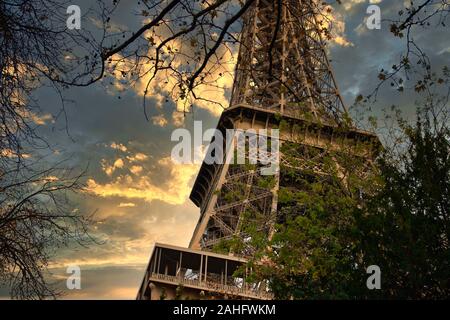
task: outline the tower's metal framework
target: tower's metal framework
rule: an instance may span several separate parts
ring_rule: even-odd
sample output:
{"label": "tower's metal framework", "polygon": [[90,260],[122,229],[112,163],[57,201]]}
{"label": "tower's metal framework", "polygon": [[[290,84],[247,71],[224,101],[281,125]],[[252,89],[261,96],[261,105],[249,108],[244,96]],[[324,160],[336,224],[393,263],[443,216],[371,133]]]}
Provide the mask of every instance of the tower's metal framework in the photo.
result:
{"label": "tower's metal framework", "polygon": [[[197,297],[199,292],[207,290],[209,294],[244,298],[267,299],[271,297],[264,286],[247,284],[244,277],[239,281],[233,281],[233,270],[253,252],[249,234],[245,226],[248,221],[257,221],[257,229],[269,237],[273,234],[275,222],[282,223],[286,206],[278,199],[281,188],[301,190],[306,186],[290,179],[292,171],[305,176],[307,182],[328,175],[324,160],[332,154],[337,168],[341,167],[339,154],[344,154],[358,160],[358,165],[353,169],[364,176],[379,145],[377,137],[370,133],[358,130],[351,125],[326,54],[324,44],[325,25],[316,0],[256,0],[244,16],[241,43],[230,107],[225,110],[219,119],[218,128],[226,136],[226,129],[253,129],[256,135],[266,135],[272,129],[280,129],[280,148],[278,169],[271,176],[263,175],[264,166],[261,160],[254,162],[248,160],[257,158],[252,149],[245,152],[246,164],[237,164],[230,160],[234,155],[234,149],[228,148],[222,165],[203,163],[189,198],[200,208],[201,214],[188,249],[165,247],[155,248],[137,299],[157,298],[158,292],[171,285],[173,293],[180,283],[194,291],[191,297]],[[302,203],[293,203],[289,209],[301,215]]]}
{"label": "tower's metal framework", "polygon": [[[259,227],[269,235],[280,209],[277,198],[279,188],[287,183],[283,176],[284,169],[289,168],[323,174],[323,158],[329,154],[330,150],[349,153],[370,159],[372,150],[363,146],[377,139],[372,134],[349,127],[347,114],[325,51],[323,36],[326,23],[316,0],[257,0],[251,10],[245,14],[240,49],[230,107],[223,114],[218,124],[218,129],[280,129],[283,146],[280,159],[280,169],[271,180],[261,174],[261,165],[237,165],[233,164],[213,165],[203,164],[191,194],[191,200],[201,208],[201,216],[190,244],[191,248],[206,250],[224,249],[224,243],[239,239],[245,242],[248,237],[242,227],[245,217],[258,215],[262,222]],[[246,247],[238,250],[228,248],[233,254],[250,255],[252,248]],[[284,128],[280,128],[280,123],[285,123]],[[343,129],[344,121],[347,129]]]}
{"label": "tower's metal framework", "polygon": [[323,38],[326,22],[317,1],[313,0],[257,0],[252,10],[248,12],[244,19],[244,24],[241,36],[241,45],[232,99],[230,107],[244,106],[297,117],[309,113],[313,115],[316,121],[340,121],[342,114],[346,112],[324,49],[324,43]]}

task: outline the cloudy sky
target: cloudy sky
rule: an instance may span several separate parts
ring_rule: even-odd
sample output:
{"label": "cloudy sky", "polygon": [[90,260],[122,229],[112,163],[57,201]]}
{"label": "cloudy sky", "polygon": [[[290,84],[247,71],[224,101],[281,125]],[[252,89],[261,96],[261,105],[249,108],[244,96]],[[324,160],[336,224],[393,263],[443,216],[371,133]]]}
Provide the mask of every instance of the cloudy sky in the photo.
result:
{"label": "cloudy sky", "polygon": [[[134,88],[115,82],[113,85],[97,84],[87,88],[70,89],[63,94],[74,102],[67,106],[67,124],[63,117],[55,117],[60,107],[57,94],[43,89],[38,95],[44,121],[41,126],[42,133],[54,148],[53,159],[68,159],[69,164],[81,170],[87,167],[87,192],[74,198],[74,210],[87,213],[96,212],[97,222],[92,232],[104,243],[87,248],[75,247],[60,251],[54,259],[52,271],[62,287],[65,282],[65,266],[75,264],[81,267],[82,290],[66,291],[66,298],[111,299],[134,299],[136,294],[154,243],[159,242],[183,246],[187,246],[200,212],[187,198],[199,168],[195,165],[177,165],[171,162],[170,153],[174,143],[170,142],[170,135],[175,128],[181,127],[192,128],[193,120],[202,120],[204,128],[214,128],[221,110],[217,106],[199,105],[193,113],[183,117],[173,102],[161,98],[163,88],[156,88],[147,100],[147,105],[150,121],[145,120],[142,105],[142,91],[138,83]],[[330,55],[338,83],[347,105],[351,105],[359,93],[368,94],[376,87],[378,71],[398,63],[404,44],[389,33],[389,22],[383,22],[381,30],[368,30],[365,25],[366,10],[370,3],[377,3],[382,11],[382,18],[387,20],[396,16],[402,5],[402,0],[342,0],[343,4],[336,7],[335,17],[338,37],[329,47]],[[416,35],[416,40],[425,48],[431,59],[434,68],[438,69],[450,60],[450,39],[445,28],[432,26]],[[402,94],[391,88],[384,88],[373,108],[375,115],[384,107],[396,104],[408,113],[413,114],[418,96],[410,92]],[[137,7],[132,0],[121,2],[115,23],[135,30],[142,22],[134,14]],[[227,91],[210,93],[218,99],[227,100]],[[87,2],[72,1],[83,9]],[[228,88],[232,82],[230,78],[223,85]],[[0,295],[8,295],[3,287]]]}

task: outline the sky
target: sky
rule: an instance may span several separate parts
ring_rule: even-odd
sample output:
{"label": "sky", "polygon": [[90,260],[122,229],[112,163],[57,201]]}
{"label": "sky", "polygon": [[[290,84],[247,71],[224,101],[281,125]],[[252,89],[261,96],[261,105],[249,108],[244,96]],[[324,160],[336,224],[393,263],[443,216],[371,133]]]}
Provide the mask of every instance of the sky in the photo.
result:
{"label": "sky", "polygon": [[[84,213],[94,213],[97,220],[92,232],[103,244],[91,245],[87,248],[75,246],[57,251],[50,269],[59,287],[64,290],[66,299],[131,299],[135,298],[154,244],[158,242],[182,246],[187,246],[200,214],[199,209],[187,199],[199,169],[199,165],[178,165],[171,162],[169,153],[175,144],[169,140],[174,129],[182,127],[191,129],[195,120],[202,120],[204,128],[214,128],[221,111],[217,106],[205,105],[196,106],[193,113],[185,117],[178,111],[175,103],[161,98],[162,88],[156,86],[147,99],[148,122],[143,113],[142,91],[138,84],[133,87],[116,82],[112,85],[96,84],[86,88],[72,88],[65,91],[64,96],[73,102],[66,107],[67,119],[55,116],[60,108],[58,96],[50,90],[42,90],[36,94],[42,109],[40,131],[53,147],[52,161],[68,158],[68,164],[80,170],[87,168],[86,179],[87,191],[73,198],[74,210]],[[329,56],[341,92],[347,105],[352,105],[357,95],[370,93],[378,83],[377,74],[383,68],[388,68],[398,62],[405,43],[389,34],[389,21],[383,21],[381,30],[370,30],[365,27],[366,11],[371,2],[380,5],[383,20],[391,19],[401,9],[402,0],[342,0],[343,4],[335,7],[334,17],[338,34],[336,39],[328,46]],[[436,71],[450,59],[450,39],[445,28],[432,26],[416,35],[416,39],[427,51]],[[387,87],[382,90],[372,109],[375,115],[380,114],[380,110],[393,104],[399,105],[406,114],[414,115],[415,103],[421,98],[411,92],[400,94],[394,89]],[[143,22],[134,14],[136,6],[132,0],[121,2],[115,22],[132,30],[137,29]],[[78,265],[81,269],[81,290],[65,290],[66,269],[67,265]],[[226,91],[209,93],[225,101],[230,93]],[[83,9],[89,1],[72,1]],[[7,288],[0,288],[0,296],[7,297]],[[233,79],[228,79],[223,86],[230,88]]]}

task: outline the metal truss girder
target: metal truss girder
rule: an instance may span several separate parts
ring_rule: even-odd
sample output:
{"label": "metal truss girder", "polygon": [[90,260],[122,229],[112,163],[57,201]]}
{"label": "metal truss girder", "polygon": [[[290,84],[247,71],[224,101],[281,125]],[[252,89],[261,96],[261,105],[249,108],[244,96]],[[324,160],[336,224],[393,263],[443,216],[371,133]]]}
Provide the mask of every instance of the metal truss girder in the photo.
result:
{"label": "metal truss girder", "polygon": [[[278,125],[273,119],[279,116],[290,123],[299,124],[303,131],[299,131],[292,126],[290,132],[286,130],[279,144],[293,143],[293,148],[285,151],[279,155],[280,166],[291,168],[299,172],[307,172],[321,178],[330,174],[325,167],[325,157],[335,151],[355,156],[359,155],[356,149],[358,138],[351,138],[347,146],[348,135],[344,134],[333,135],[335,130],[346,117],[346,111],[324,48],[324,43],[317,19],[318,13],[316,5],[320,0],[280,0],[282,6],[278,8],[278,1],[268,0],[256,0],[252,8],[245,14],[243,27],[240,40],[241,44],[230,105],[225,115],[228,122],[219,122],[222,129],[228,126],[236,128],[271,128]],[[262,181],[261,167],[252,163],[251,169],[246,165],[225,164],[208,173],[204,179],[213,181],[205,184],[209,189],[201,200],[202,213],[190,245],[194,248],[202,248],[206,250],[214,250],[214,246],[224,241],[239,238],[246,244],[241,252],[229,252],[238,255],[251,255],[254,250],[248,242],[248,236],[245,232],[244,224],[246,219],[263,218],[259,228],[268,232],[270,238],[275,233],[274,227],[278,212],[278,189],[291,181],[280,181],[280,169],[274,177],[275,186],[270,182]],[[363,175],[369,172],[370,168],[365,167],[356,173]],[[246,159],[257,156],[248,152]],[[278,9],[281,19],[278,25]],[[266,118],[266,123],[262,125],[262,118]],[[298,159],[292,159],[299,152]]]}
{"label": "metal truss girder", "polygon": [[[253,9],[246,14],[241,40],[241,47],[237,69],[237,74],[232,97],[232,106],[245,103],[251,105],[259,105],[272,110],[279,110],[282,115],[285,110],[287,100],[300,102],[309,100],[309,109],[299,109],[300,112],[311,112],[316,116],[318,121],[322,120],[339,122],[346,111],[336,85],[332,71],[324,49],[324,42],[321,37],[321,32],[317,22],[318,11],[314,0],[281,0],[281,8],[277,8],[277,4],[273,1],[257,0]],[[278,25],[276,10],[281,10],[281,21]],[[330,88],[325,93],[322,88]],[[296,90],[286,90],[290,87]],[[274,35],[278,35],[273,42]]]}
{"label": "metal truss girder", "polygon": [[263,193],[259,195],[247,198],[246,199],[231,203],[218,207],[213,211],[217,212],[222,211],[235,207],[240,206],[249,202],[251,202],[259,200],[270,195],[272,195],[272,193],[270,190],[269,192]]}

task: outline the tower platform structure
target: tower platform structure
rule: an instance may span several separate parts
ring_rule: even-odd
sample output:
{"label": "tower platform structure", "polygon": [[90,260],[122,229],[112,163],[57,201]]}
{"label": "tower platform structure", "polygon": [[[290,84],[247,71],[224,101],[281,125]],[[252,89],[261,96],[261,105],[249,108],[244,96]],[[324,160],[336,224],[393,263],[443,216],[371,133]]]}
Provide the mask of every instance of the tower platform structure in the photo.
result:
{"label": "tower platform structure", "polygon": [[[362,165],[355,169],[363,176],[368,171],[380,145],[376,135],[356,128],[352,125],[340,94],[325,50],[324,31],[326,23],[320,12],[319,3],[314,0],[256,0],[243,17],[243,27],[240,39],[240,48],[230,106],[221,115],[217,127],[225,135],[227,129],[251,131],[259,135],[265,135],[269,142],[273,138],[266,133],[279,129],[278,169],[271,175],[262,174],[266,166],[259,161],[237,164],[232,161],[223,161],[219,165],[203,162],[189,198],[200,208],[200,216],[188,249],[156,245],[137,299],[148,299],[163,295],[161,287],[174,298],[178,287],[189,288],[189,297],[228,297],[246,299],[271,299],[272,295],[263,283],[250,285],[245,281],[247,273],[252,271],[245,269],[246,259],[254,253],[245,228],[246,221],[257,216],[260,222],[259,231],[269,237],[273,236],[275,223],[280,223],[283,209],[278,200],[279,188],[303,189],[291,180],[288,172],[294,170],[313,178],[328,174],[324,168],[324,159],[332,153],[341,153],[359,159]],[[224,159],[233,157],[234,149],[225,147]],[[245,154],[247,160],[255,158],[248,149]]]}

